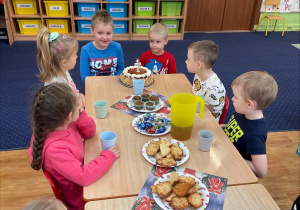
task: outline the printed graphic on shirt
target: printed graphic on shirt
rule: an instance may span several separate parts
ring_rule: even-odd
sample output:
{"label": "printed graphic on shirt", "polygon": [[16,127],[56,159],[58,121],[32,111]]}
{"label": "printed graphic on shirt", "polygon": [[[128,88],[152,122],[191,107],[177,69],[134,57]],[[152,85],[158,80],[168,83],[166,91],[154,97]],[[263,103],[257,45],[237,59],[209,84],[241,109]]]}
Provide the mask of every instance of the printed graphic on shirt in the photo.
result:
{"label": "printed graphic on shirt", "polygon": [[[166,74],[168,69],[166,68],[162,68],[163,64],[164,63],[160,63],[155,59],[149,59],[150,62],[146,64],[146,66],[145,67],[151,70],[152,70],[153,74]],[[167,62],[168,64],[168,61]]]}
{"label": "printed graphic on shirt", "polygon": [[201,85],[199,80],[197,79],[195,79],[194,82],[194,89],[196,92],[200,90],[201,89]]}
{"label": "printed graphic on shirt", "polygon": [[226,128],[224,130],[226,134],[232,142],[238,142],[238,141],[244,134],[243,129],[242,131],[236,120],[234,117],[234,115],[233,114],[229,121],[229,123],[228,123]]}
{"label": "printed graphic on shirt", "polygon": [[116,75],[117,69],[116,71],[117,66],[117,62],[118,58],[116,57],[110,57],[108,58],[95,58],[97,59],[90,58],[91,76],[103,76]]}

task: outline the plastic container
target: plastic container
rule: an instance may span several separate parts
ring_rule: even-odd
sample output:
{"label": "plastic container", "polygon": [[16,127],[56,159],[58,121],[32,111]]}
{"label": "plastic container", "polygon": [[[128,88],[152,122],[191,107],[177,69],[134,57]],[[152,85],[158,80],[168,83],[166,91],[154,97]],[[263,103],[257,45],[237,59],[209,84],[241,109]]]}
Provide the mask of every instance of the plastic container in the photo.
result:
{"label": "plastic container", "polygon": [[108,2],[126,2],[128,0],[105,0]]}
{"label": "plastic container", "polygon": [[140,16],[153,16],[155,13],[155,8],[156,2],[151,2],[139,1],[135,1],[135,15]]}
{"label": "plastic container", "polygon": [[150,28],[153,24],[153,20],[148,20],[140,19],[142,20],[134,19],[133,22],[133,32],[136,33],[148,33],[150,29]]}
{"label": "plastic container", "polygon": [[14,10],[16,14],[37,14],[36,0],[12,0],[13,4]]}
{"label": "plastic container", "polygon": [[46,21],[47,26],[49,30],[51,33],[53,32],[64,33],[62,34],[67,33],[68,33],[69,29],[68,31],[68,20],[66,19],[45,19]]}
{"label": "plastic container", "polygon": [[38,31],[41,26],[41,20],[29,19],[17,19],[18,25],[19,23],[20,33],[23,34],[37,34]]}
{"label": "plastic container", "polygon": [[179,16],[181,15],[182,3],[183,2],[161,2],[161,15],[164,16]]}
{"label": "plastic container", "polygon": [[128,24],[128,21],[121,21],[117,20],[119,21],[114,21],[114,33],[127,33],[128,27],[127,28]]}
{"label": "plastic container", "polygon": [[77,24],[78,32],[81,33],[91,33],[90,29],[91,25],[91,20],[77,20]]}
{"label": "plastic container", "polygon": [[47,15],[50,16],[67,16],[69,15],[68,2],[69,1],[44,1]]}
{"label": "plastic container", "polygon": [[179,28],[180,20],[173,19],[167,20],[167,19],[165,20],[160,20],[160,23],[164,24],[168,29],[168,33],[178,33]]}
{"label": "plastic container", "polygon": [[97,3],[77,3],[78,9],[78,15],[82,17],[92,17],[94,14],[99,8],[99,4]]}
{"label": "plastic container", "polygon": [[106,4],[106,9],[110,14],[113,17],[127,17],[127,4]]}

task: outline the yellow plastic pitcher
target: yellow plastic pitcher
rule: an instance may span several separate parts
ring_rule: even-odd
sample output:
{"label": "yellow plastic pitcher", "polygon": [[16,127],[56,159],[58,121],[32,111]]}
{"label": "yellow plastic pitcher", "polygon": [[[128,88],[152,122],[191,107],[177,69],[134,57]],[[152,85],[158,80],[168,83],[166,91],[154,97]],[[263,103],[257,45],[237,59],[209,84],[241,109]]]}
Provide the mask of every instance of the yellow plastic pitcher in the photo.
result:
{"label": "yellow plastic pitcher", "polygon": [[179,140],[188,140],[191,136],[194,120],[197,107],[197,106],[200,101],[200,118],[203,118],[204,112],[205,102],[202,98],[192,94],[184,93],[175,93],[169,100],[169,101],[171,105],[171,134],[172,138]]}

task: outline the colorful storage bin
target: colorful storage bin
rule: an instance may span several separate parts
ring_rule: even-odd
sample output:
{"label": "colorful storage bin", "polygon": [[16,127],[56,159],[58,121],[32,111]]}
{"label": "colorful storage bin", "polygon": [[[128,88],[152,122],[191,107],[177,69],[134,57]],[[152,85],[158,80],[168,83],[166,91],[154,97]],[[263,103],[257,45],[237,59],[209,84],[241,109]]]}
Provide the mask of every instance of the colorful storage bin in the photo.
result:
{"label": "colorful storage bin", "polygon": [[46,21],[47,26],[49,30],[52,34],[52,32],[64,33],[68,33],[69,29],[68,31],[68,20],[66,19],[45,19]]}
{"label": "colorful storage bin", "polygon": [[127,4],[106,4],[106,9],[110,14],[113,17],[127,17]]}
{"label": "colorful storage bin", "polygon": [[82,17],[92,17],[97,10],[99,9],[99,4],[97,3],[79,3],[77,4],[78,8],[78,15]]}
{"label": "colorful storage bin", "polygon": [[12,0],[13,4],[14,10],[16,14],[37,14],[36,0]]}
{"label": "colorful storage bin", "polygon": [[151,2],[139,1],[135,1],[135,15],[140,16],[153,16],[155,13],[155,8],[156,2]]}
{"label": "colorful storage bin", "polygon": [[153,20],[140,20],[134,19],[133,22],[133,32],[136,33],[148,33],[150,28],[153,24]]}
{"label": "colorful storage bin", "polygon": [[105,0],[108,2],[126,2],[128,0]]}
{"label": "colorful storage bin", "polygon": [[114,23],[114,33],[127,33],[127,29],[128,21],[119,21],[115,20]]}
{"label": "colorful storage bin", "polygon": [[91,20],[77,20],[77,24],[78,32],[81,33],[91,33],[90,29],[91,25]]}
{"label": "colorful storage bin", "polygon": [[179,16],[181,15],[182,3],[183,2],[161,2],[161,15],[164,16]]}
{"label": "colorful storage bin", "polygon": [[168,33],[177,33],[179,28],[180,20],[172,19],[167,20],[167,19],[165,20],[160,20],[160,23],[164,24],[168,29]]}
{"label": "colorful storage bin", "polygon": [[18,25],[19,23],[20,33],[23,34],[37,34],[38,31],[41,26],[41,20],[29,19],[17,19]]}
{"label": "colorful storage bin", "polygon": [[68,2],[69,1],[44,1],[47,15],[50,16],[67,16],[69,15]]}

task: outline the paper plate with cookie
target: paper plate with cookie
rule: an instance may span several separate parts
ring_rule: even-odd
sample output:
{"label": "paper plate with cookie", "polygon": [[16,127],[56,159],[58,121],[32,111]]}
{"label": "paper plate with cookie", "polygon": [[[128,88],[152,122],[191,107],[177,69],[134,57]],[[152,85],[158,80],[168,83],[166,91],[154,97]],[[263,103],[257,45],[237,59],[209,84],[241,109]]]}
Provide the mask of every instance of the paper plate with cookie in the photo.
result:
{"label": "paper plate with cookie", "polygon": [[189,157],[189,150],[186,145],[181,142],[174,139],[166,138],[157,138],[149,141],[144,145],[142,149],[142,153],[144,157],[146,160],[154,165],[157,165],[161,167],[173,167],[181,165],[185,162],[186,162]]}
{"label": "paper plate with cookie", "polygon": [[206,208],[209,202],[209,193],[207,187],[196,177],[189,174],[178,172],[173,171],[173,172],[165,174],[159,177],[155,182],[153,186],[151,186],[154,199],[158,205],[162,208],[167,210],[174,209],[194,209],[201,210]]}
{"label": "paper plate with cookie", "polygon": [[135,130],[140,133],[145,135],[154,136],[160,136],[166,134],[170,132],[171,122],[170,118],[168,118],[165,114],[161,113],[147,113],[138,116],[133,120],[132,125]]}

